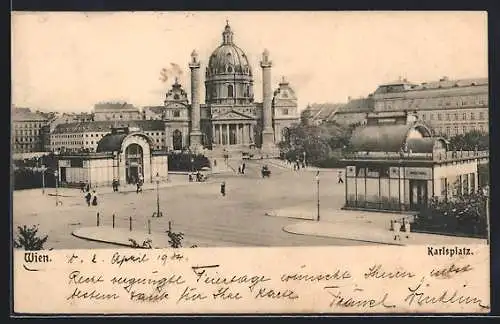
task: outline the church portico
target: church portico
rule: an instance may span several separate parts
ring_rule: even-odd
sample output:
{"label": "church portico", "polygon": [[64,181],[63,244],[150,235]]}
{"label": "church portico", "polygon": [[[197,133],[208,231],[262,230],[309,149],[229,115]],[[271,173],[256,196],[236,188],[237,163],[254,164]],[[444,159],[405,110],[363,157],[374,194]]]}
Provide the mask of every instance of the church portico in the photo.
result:
{"label": "church portico", "polygon": [[230,121],[214,121],[212,125],[212,142],[214,146],[246,145],[250,145],[254,143],[254,139],[253,135],[256,122],[252,121],[244,121],[232,120]]}

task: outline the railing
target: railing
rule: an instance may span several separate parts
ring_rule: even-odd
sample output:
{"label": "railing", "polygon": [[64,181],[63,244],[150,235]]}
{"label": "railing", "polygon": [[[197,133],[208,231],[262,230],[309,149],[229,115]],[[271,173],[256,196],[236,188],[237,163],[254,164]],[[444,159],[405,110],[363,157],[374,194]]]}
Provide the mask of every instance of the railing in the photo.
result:
{"label": "railing", "polygon": [[468,158],[489,157],[489,151],[447,151],[449,152],[435,153],[422,153],[400,152],[358,152],[344,153],[342,158],[349,160],[349,159],[364,160],[411,160],[444,161],[448,161],[459,160]]}

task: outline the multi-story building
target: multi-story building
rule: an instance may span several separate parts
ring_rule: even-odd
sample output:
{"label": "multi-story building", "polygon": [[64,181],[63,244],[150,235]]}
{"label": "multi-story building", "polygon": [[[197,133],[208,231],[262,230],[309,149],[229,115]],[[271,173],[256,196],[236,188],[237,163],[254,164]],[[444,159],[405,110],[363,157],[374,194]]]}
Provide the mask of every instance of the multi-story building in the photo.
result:
{"label": "multi-story building", "polygon": [[367,120],[367,114],[373,111],[374,107],[374,102],[373,97],[374,96],[370,95],[366,98],[349,99],[348,103],[341,106],[333,115],[329,116],[328,121],[334,121],[339,124],[344,125],[364,124]]}
{"label": "multi-story building", "polygon": [[11,138],[12,148],[12,153],[19,153],[40,152],[45,150],[43,143],[43,136],[44,126],[46,126],[48,122],[47,118],[39,113],[32,112],[29,108],[14,108],[12,111]]}
{"label": "multi-story building", "polygon": [[163,121],[151,120],[139,120],[135,121],[120,122],[110,121],[99,121],[80,123],[59,124],[50,135],[51,151],[79,152],[96,152],[99,140],[111,132],[112,128],[123,127],[127,127],[132,131],[137,130],[149,135],[152,142],[151,146],[157,150],[165,149],[165,127]]}
{"label": "multi-story building", "polygon": [[354,124],[366,122],[367,114],[372,112],[397,113],[403,113],[407,111],[416,112],[418,119],[428,125],[435,134],[448,137],[469,132],[474,130],[487,133],[489,124],[488,107],[488,78],[451,80],[443,76],[439,81],[414,84],[404,79],[380,85],[375,92],[366,98],[354,99],[343,105],[333,113],[326,112],[319,110],[314,107],[307,108],[302,114],[316,124],[329,120],[333,120],[340,124]]}
{"label": "multi-story building", "polygon": [[54,114],[51,119],[50,117],[49,120],[50,127],[51,133],[55,129],[57,125],[63,124],[78,123],[83,123],[90,122],[94,120],[94,117],[92,113],[88,113],[82,112],[84,113],[70,113]]}
{"label": "multi-story building", "polygon": [[412,84],[406,80],[402,80],[386,84],[380,85],[373,96],[375,102],[374,107],[374,112],[390,112],[413,111],[417,112],[419,119],[431,127],[436,134],[443,135],[448,137],[469,132],[473,130],[484,132],[488,132],[489,119],[488,112],[488,78],[453,80],[443,77],[437,82],[425,82],[421,84]]}
{"label": "multi-story building", "polygon": [[106,102],[104,103],[99,103],[94,105],[94,109],[93,113],[95,121],[113,121],[115,120],[120,121],[141,120],[142,116],[140,110],[136,107],[131,104],[124,102]]}
{"label": "multi-story building", "polygon": [[165,107],[163,106],[146,106],[142,108],[142,119],[145,120],[163,120],[164,116]]}
{"label": "multi-story building", "polygon": [[306,123],[312,125],[318,125],[322,123],[331,119],[344,104],[340,103],[313,103],[308,105],[301,113],[301,120]]}

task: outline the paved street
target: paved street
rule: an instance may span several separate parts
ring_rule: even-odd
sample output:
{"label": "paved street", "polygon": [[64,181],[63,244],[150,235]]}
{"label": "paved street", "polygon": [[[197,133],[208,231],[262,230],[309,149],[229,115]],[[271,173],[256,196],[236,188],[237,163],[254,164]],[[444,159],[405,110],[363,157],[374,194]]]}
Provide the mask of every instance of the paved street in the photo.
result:
{"label": "paved street", "polygon": [[[47,247],[56,249],[93,248],[110,248],[109,244],[89,241],[74,237],[71,233],[78,228],[96,226],[96,213],[100,212],[100,225],[112,226],[112,213],[116,215],[115,224],[117,228],[129,229],[129,216],[133,217],[133,230],[147,231],[147,219],[151,220],[152,231],[156,233],[166,232],[170,220],[174,230],[185,233],[185,240],[191,242],[217,242],[217,246],[293,246],[316,245],[347,245],[370,244],[350,240],[299,235],[283,232],[283,227],[298,222],[289,218],[265,216],[266,212],[297,205],[308,208],[313,212],[316,208],[316,190],[315,173],[308,171],[295,172],[271,166],[272,174],[271,178],[261,179],[260,174],[260,161],[247,162],[247,171],[245,175],[227,174],[214,175],[208,183],[183,183],[184,180],[177,178],[174,185],[160,189],[160,209],[165,214],[163,218],[150,218],[156,208],[156,190],[148,190],[138,194],[131,192],[112,193],[104,189],[99,194],[100,206],[87,207],[81,192],[75,189],[61,189],[63,206],[55,207],[55,196],[42,195],[40,190],[14,191],[14,226],[40,224],[40,231],[49,235]],[[342,205],[345,187],[336,184],[336,172],[323,172],[321,176],[320,196],[322,208],[338,208]],[[227,193],[226,198],[219,195],[221,181],[226,181]],[[54,193],[55,189],[48,189],[46,193]]]}

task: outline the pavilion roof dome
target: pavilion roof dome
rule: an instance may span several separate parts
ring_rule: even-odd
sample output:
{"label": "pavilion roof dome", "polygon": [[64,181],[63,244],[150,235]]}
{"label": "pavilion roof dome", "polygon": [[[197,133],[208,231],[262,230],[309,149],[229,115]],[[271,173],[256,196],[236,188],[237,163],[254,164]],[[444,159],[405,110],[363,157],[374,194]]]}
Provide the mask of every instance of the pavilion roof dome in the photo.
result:
{"label": "pavilion roof dome", "polygon": [[97,147],[96,152],[111,152],[120,151],[123,141],[128,135],[129,134],[107,134],[98,142],[98,146]]}
{"label": "pavilion roof dome", "polygon": [[350,144],[351,149],[355,151],[372,152],[399,152],[407,143],[407,146],[411,144],[422,149],[427,148],[427,144],[416,144],[415,140],[410,140],[409,137],[412,133],[412,131],[416,131],[420,138],[416,138],[420,140],[423,138],[431,137],[431,132],[428,127],[420,123],[414,123],[416,124],[404,125],[370,125],[356,129],[351,137]]}

